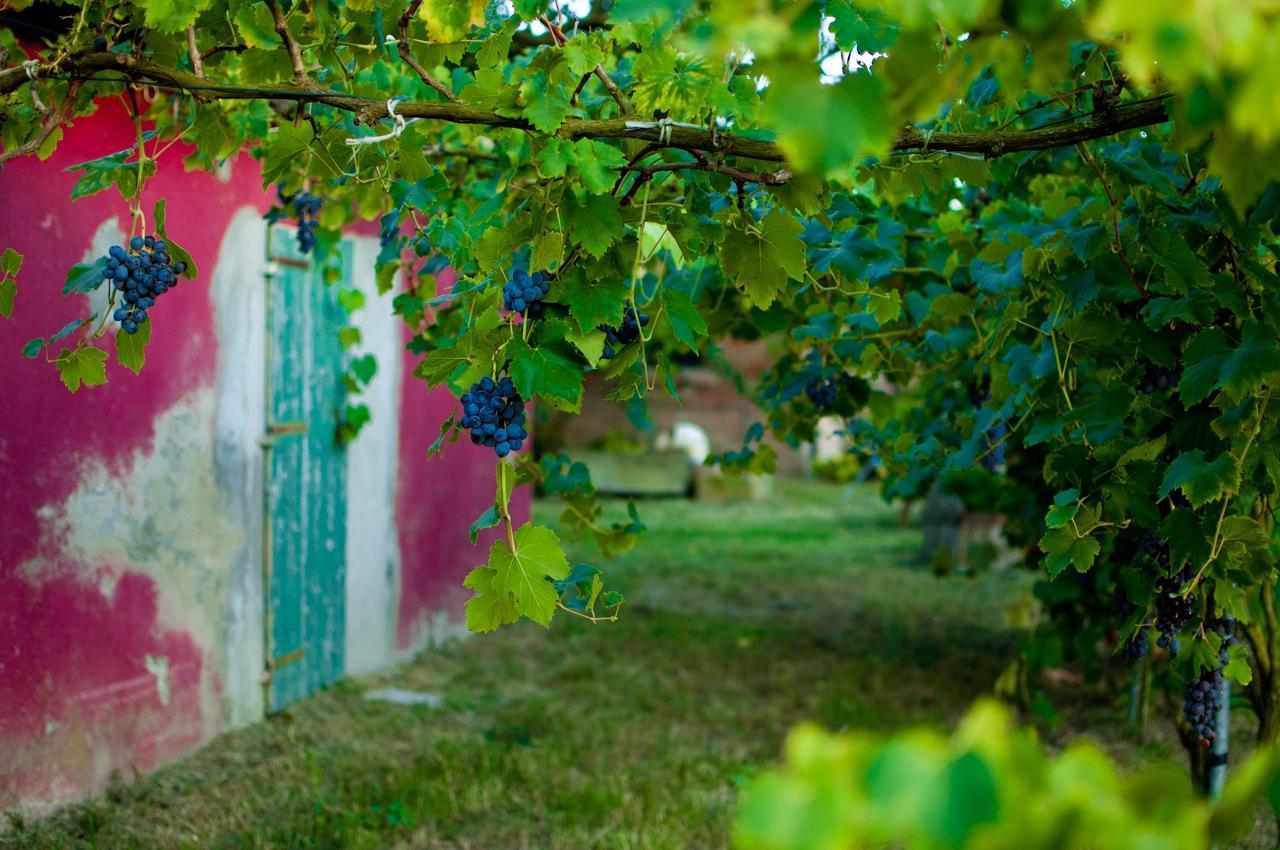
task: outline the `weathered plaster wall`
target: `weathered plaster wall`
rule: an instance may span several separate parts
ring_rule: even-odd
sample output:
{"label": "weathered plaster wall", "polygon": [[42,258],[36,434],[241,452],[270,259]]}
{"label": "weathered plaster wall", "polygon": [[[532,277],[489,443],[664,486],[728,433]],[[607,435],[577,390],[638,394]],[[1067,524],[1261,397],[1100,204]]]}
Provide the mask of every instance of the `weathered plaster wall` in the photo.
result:
{"label": "weathered plaster wall", "polygon": [[223,239],[209,289],[219,339],[212,453],[215,478],[226,501],[225,514],[238,530],[238,545],[231,556],[226,583],[226,599],[221,642],[224,701],[227,723],[234,728],[260,719],[264,710],[264,691],[259,678],[265,654],[262,551],[263,529],[263,456],[259,442],[265,419],[265,289],[260,285],[266,253],[266,228],[258,210],[250,206],[237,210]]}
{"label": "weathered plaster wall", "polygon": [[[48,162],[16,160],[0,171],[0,195],[24,199],[26,212],[0,218],[0,248],[11,246],[25,255],[13,318],[0,321],[0,516],[0,810],[21,804],[38,810],[101,791],[114,775],[128,778],[186,754],[226,728],[256,721],[263,713],[262,461],[265,231],[260,215],[271,202],[260,187],[256,162],[242,155],[215,176],[184,170],[179,147],[171,150],[148,186],[146,204],[166,197],[170,231],[196,258],[202,275],[167,294],[155,310],[146,368],[137,376],[109,361],[109,385],[67,393],[51,364],[17,355],[26,339],[50,334],[103,296],[63,298],[60,285],[72,263],[98,255],[121,235],[128,209],[112,191],[69,202],[73,165],[129,146],[135,131],[120,109],[107,104],[95,117],[80,119]],[[380,369],[366,396],[374,420],[348,451],[347,671],[370,671],[460,626],[463,575],[486,551],[467,542],[466,529],[492,498],[492,454],[459,443],[429,462],[425,451],[455,403],[447,391],[426,392],[416,379],[387,296],[376,296],[371,275],[376,239],[360,237],[352,266],[370,301],[354,318]]]}
{"label": "weathered plaster wall", "polygon": [[[362,401],[370,407],[372,419],[348,448],[346,628],[346,665],[348,673],[364,673],[387,665],[394,656],[395,594],[400,566],[400,552],[393,511],[387,509],[394,504],[397,465],[400,452],[399,414],[402,373],[399,321],[392,309],[393,292],[378,294],[373,265],[379,249],[378,239],[359,237],[355,241],[352,259],[352,283],[366,295],[366,305],[355,313],[351,322],[360,329],[362,342],[353,355],[374,354],[378,362],[378,371],[362,395]],[[409,435],[410,447],[419,437]]]}
{"label": "weathered plaster wall", "polygon": [[13,318],[0,322],[0,392],[7,402],[0,428],[0,695],[0,809],[21,802],[45,806],[101,790],[113,774],[151,769],[199,745],[239,716],[225,709],[230,621],[228,605],[248,533],[228,485],[250,474],[231,470],[215,450],[219,434],[246,412],[229,412],[219,384],[220,339],[210,287],[236,209],[258,218],[266,203],[247,158],[232,164],[227,179],[184,172],[177,149],[148,188],[148,200],[167,197],[171,227],[203,268],[202,280],[174,289],[156,309],[147,367],[140,376],[109,363],[109,385],[68,394],[51,364],[16,355],[27,338],[51,333],[77,313],[95,307],[90,297],[62,298],[60,285],[71,263],[97,255],[119,235],[128,212],[118,197],[106,192],[72,204],[67,200],[76,175],[65,167],[125,147],[134,133],[126,115],[110,107],[78,123],[49,162],[15,161],[0,172],[0,195],[26,200],[28,214],[8,215],[0,224],[0,242],[25,254]]}

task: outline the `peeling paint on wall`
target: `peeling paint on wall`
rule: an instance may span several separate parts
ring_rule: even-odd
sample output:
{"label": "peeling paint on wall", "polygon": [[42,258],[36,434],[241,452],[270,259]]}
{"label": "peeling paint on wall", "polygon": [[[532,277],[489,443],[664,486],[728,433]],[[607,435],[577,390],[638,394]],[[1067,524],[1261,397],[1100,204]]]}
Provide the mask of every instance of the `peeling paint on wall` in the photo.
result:
{"label": "peeling paint on wall", "polygon": [[[234,560],[244,546],[243,529],[228,516],[228,501],[217,482],[213,460],[215,408],[213,391],[201,388],[154,419],[154,440],[148,450],[139,450],[122,469],[93,458],[83,463],[77,489],[60,504],[46,506],[39,512],[48,529],[62,544],[62,551],[77,564],[91,565],[83,576],[95,582],[104,598],[111,599],[121,575],[127,572],[150,576],[156,589],[158,622],[164,627],[188,633],[204,653],[222,658],[223,619]],[[218,732],[221,707],[217,702],[219,665],[205,666],[200,688],[208,736]]]}
{"label": "peeling paint on wall", "polygon": [[[194,750],[220,731],[262,718],[264,701],[263,460],[265,317],[263,285],[266,227],[260,216],[270,201],[258,184],[258,166],[247,156],[211,175],[184,172],[179,148],[148,184],[148,197],[167,198],[170,231],[196,257],[202,276],[168,294],[155,311],[146,369],[138,376],[108,360],[108,384],[69,395],[48,363],[14,357],[0,369],[0,395],[11,400],[0,428],[0,649],[0,811],[21,804],[37,811],[102,791],[113,776],[147,772]],[[427,464],[426,447],[454,402],[446,390],[426,395],[403,351],[404,331],[373,283],[374,239],[360,237],[351,270],[369,303],[354,319],[380,368],[365,396],[374,420],[350,449],[346,586],[348,671],[367,671],[390,664],[400,654],[461,628],[462,576],[482,551],[466,543],[466,527],[492,496],[492,455],[459,444],[441,461]],[[0,351],[15,352],[32,335],[52,333],[85,308],[101,313],[107,289],[79,298],[62,298],[60,282],[72,263],[95,258],[123,239],[128,222],[121,200],[111,191],[67,202],[76,175],[63,167],[120,149],[136,132],[123,107],[106,101],[96,115],[82,120],[46,163],[13,162],[0,173],[0,193],[26,197],[41,213],[0,220],[0,243],[26,254],[13,318],[0,324]],[[94,342],[110,353],[111,339]]]}
{"label": "peeling paint on wall", "polygon": [[263,273],[266,254],[266,226],[257,210],[244,207],[235,213],[220,245],[217,265],[210,286],[218,343],[218,356],[213,455],[214,474],[226,501],[227,516],[241,530],[240,545],[232,557],[222,635],[224,698],[229,726],[238,727],[262,718],[265,698],[259,677],[264,668],[262,537],[263,533],[263,456],[259,442],[265,423],[265,286]]}
{"label": "peeling paint on wall", "polygon": [[400,320],[392,309],[393,292],[378,294],[373,266],[380,247],[377,239],[355,238],[349,272],[352,284],[366,295],[366,305],[352,316],[352,322],[361,332],[361,346],[354,354],[372,353],[378,361],[377,373],[360,399],[370,407],[371,420],[348,447],[347,483],[346,670],[353,674],[367,673],[389,664],[394,659],[395,597],[398,585],[400,554],[393,509],[400,448],[399,436],[402,353],[400,346]]}

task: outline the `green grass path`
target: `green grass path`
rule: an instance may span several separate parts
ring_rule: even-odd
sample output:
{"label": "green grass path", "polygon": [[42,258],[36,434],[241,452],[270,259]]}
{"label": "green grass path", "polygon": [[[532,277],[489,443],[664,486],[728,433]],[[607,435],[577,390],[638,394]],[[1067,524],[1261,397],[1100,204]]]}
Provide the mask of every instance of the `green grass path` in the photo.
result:
{"label": "green grass path", "polygon": [[[895,512],[869,491],[780,481],[775,496],[765,503],[712,505],[668,500],[639,505],[649,529],[638,549],[607,566],[609,584],[628,595],[621,623],[596,625],[560,616],[549,631],[527,623],[433,651],[395,673],[344,684],[253,727],[222,737],[195,756],[96,801],[0,837],[0,846],[71,848],[163,847],[446,848],[567,850],[726,847],[739,781],[775,758],[787,729],[804,718],[832,727],[894,729],[913,724],[949,724],[995,680],[1012,656],[1015,634],[1004,625],[1004,608],[1022,597],[1030,583],[1024,574],[941,580],[914,563],[920,532],[898,526]],[[410,708],[364,700],[364,689],[391,685],[440,693],[442,708]],[[537,512],[554,524],[553,503]],[[1112,724],[1120,713],[1109,707],[1103,719]]]}

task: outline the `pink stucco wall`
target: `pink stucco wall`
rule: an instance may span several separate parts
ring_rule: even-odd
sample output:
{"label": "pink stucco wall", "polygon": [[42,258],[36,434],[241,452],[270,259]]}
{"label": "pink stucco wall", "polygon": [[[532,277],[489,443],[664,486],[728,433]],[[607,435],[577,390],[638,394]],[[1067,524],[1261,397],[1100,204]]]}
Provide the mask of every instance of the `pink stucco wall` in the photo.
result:
{"label": "pink stucco wall", "polygon": [[[461,579],[471,567],[486,560],[489,543],[499,535],[496,530],[481,534],[473,547],[467,535],[472,522],[491,505],[496,484],[493,449],[474,445],[464,436],[434,457],[427,457],[427,448],[438,434],[441,424],[455,411],[456,401],[446,390],[428,391],[407,365],[403,377],[401,412],[402,453],[397,492],[397,525],[402,553],[430,553],[402,572],[397,641],[402,648],[411,646],[422,633],[423,617],[438,609],[459,610],[470,592],[461,586]],[[512,517],[519,524],[529,517],[528,492],[520,492],[513,501]],[[455,568],[462,563],[468,565],[461,575]],[[453,278],[442,276],[442,286]]]}
{"label": "pink stucco wall", "polygon": [[[251,157],[239,156],[227,180],[182,168],[180,147],[169,151],[147,188],[145,209],[157,198],[167,198],[169,230],[196,258],[202,277],[167,293],[156,308],[145,370],[137,376],[108,360],[108,385],[68,393],[51,363],[23,358],[18,351],[30,337],[47,336],[87,309],[87,299],[60,295],[67,268],[84,257],[97,227],[114,216],[127,231],[127,207],[113,190],[71,203],[70,190],[78,175],[65,167],[125,148],[133,140],[133,127],[121,108],[107,102],[95,116],[77,121],[49,161],[11,161],[0,173],[0,195],[6,199],[0,245],[24,254],[13,317],[0,321],[0,645],[0,807],[65,801],[100,790],[105,775],[148,770],[189,752],[226,726],[214,645],[158,613],[163,582],[127,563],[86,563],[68,550],[65,526],[51,520],[49,507],[61,505],[80,486],[87,465],[118,474],[155,440],[155,419],[190,394],[217,382],[218,342],[207,284],[233,213],[247,206],[264,211],[270,203]],[[428,463],[426,449],[454,403],[448,392],[427,393],[406,361],[400,412],[401,453],[395,509],[402,563],[395,635],[400,647],[410,646],[429,612],[443,610],[460,619],[461,577],[484,553],[466,541],[467,527],[492,498],[492,460],[485,453],[461,443]],[[167,658],[167,699],[162,699],[143,658]],[[174,516],[174,523],[200,523],[200,516]],[[114,352],[106,337],[96,344]]]}

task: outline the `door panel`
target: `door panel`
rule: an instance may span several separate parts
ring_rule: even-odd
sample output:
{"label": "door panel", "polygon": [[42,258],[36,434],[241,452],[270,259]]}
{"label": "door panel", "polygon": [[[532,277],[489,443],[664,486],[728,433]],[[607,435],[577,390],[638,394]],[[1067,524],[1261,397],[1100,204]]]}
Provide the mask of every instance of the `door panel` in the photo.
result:
{"label": "door panel", "polygon": [[339,411],[344,399],[341,382],[345,364],[336,328],[342,314],[336,300],[336,287],[324,283],[321,272],[312,268],[307,257],[298,252],[293,231],[274,227],[268,238],[268,252],[274,273],[268,278],[267,341],[268,350],[267,381],[266,486],[268,535],[265,545],[270,686],[268,704],[275,711],[342,677],[345,640],[346,457],[336,438]]}

